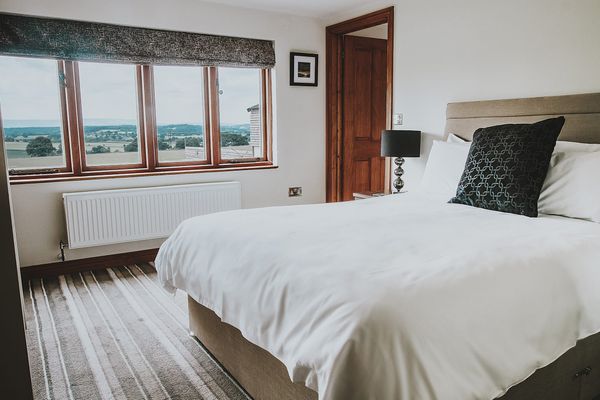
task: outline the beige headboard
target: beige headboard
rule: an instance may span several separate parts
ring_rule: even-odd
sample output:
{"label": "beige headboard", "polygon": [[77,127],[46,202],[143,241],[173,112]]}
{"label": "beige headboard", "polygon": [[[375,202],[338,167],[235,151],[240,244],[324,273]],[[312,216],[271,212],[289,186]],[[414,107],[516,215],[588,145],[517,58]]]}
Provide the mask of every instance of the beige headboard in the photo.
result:
{"label": "beige headboard", "polygon": [[600,143],[600,93],[516,99],[449,103],[447,107],[445,135],[452,133],[465,139],[471,140],[474,132],[477,128],[509,123],[530,123],[557,116],[564,116],[566,120],[560,135],[559,140],[592,143]]}

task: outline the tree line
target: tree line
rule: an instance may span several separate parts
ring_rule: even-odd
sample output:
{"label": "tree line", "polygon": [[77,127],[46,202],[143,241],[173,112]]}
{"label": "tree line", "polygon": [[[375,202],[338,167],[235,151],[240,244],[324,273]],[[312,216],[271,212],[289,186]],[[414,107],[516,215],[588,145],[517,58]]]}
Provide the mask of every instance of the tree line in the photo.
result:
{"label": "tree line", "polygon": [[[26,152],[30,157],[42,157],[53,156],[62,154],[62,147],[60,142],[58,148],[54,147],[52,140],[44,136],[38,136],[27,143]],[[204,137],[193,136],[193,137],[178,138],[173,146],[165,140],[160,138],[157,142],[159,151],[170,150],[182,150],[188,147],[203,147]],[[221,135],[221,147],[249,145],[249,137],[236,133],[223,132]],[[94,154],[111,153],[110,147],[105,145],[98,145],[91,148],[88,153]],[[123,146],[124,152],[138,152],[138,140],[137,137]]]}

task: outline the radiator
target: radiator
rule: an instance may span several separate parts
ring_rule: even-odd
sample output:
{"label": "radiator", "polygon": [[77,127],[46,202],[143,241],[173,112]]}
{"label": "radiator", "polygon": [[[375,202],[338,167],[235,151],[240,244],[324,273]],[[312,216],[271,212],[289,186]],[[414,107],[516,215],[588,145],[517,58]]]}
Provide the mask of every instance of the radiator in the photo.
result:
{"label": "radiator", "polygon": [[216,212],[241,208],[241,186],[239,182],[210,183],[144,188],[68,193],[64,193],[63,198],[66,220],[69,248],[80,248],[168,237],[181,221],[191,217]]}

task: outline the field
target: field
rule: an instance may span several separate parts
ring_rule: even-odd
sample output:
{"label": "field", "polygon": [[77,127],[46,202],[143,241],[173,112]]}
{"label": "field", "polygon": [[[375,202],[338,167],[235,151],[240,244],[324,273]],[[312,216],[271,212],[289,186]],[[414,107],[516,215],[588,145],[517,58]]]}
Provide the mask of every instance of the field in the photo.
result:
{"label": "field", "polygon": [[[28,156],[25,149],[28,144],[24,142],[6,142],[8,164],[10,169],[39,168],[54,168],[64,166],[64,161],[63,156],[33,157]],[[124,142],[106,142],[102,143],[92,143],[86,146],[90,151],[92,147],[101,144],[111,149],[111,153],[86,154],[87,163],[90,165],[104,165],[133,164],[139,162],[139,154],[136,152],[123,152],[123,148]],[[163,162],[180,161],[195,159],[205,159],[204,148],[198,148],[197,156],[192,158],[188,149],[187,155],[185,149],[174,149],[159,151],[159,160]],[[230,146],[222,148],[222,156],[225,159],[244,158],[252,157],[253,151],[252,146]]]}
{"label": "field", "polygon": [[[6,127],[5,130],[8,165],[10,169],[45,168],[56,168],[65,166],[65,161],[59,150],[62,135],[60,127],[24,127]],[[104,125],[86,127],[85,137],[86,143],[86,165],[112,165],[135,164],[140,162],[140,154],[135,151],[125,151],[128,146],[130,150],[133,143],[137,148],[136,129],[135,125]],[[203,127],[199,125],[180,124],[176,125],[158,125],[158,143],[169,148],[159,151],[159,161],[166,162],[206,159],[202,141]],[[250,128],[249,124],[221,126],[222,158],[227,159],[252,158],[254,150],[249,144]],[[41,157],[31,157],[26,150],[28,143],[39,136],[49,138],[53,147],[59,154]],[[178,148],[178,142],[185,140],[185,149]],[[190,138],[195,138],[196,144],[190,144]],[[109,150],[103,154],[97,150]]]}

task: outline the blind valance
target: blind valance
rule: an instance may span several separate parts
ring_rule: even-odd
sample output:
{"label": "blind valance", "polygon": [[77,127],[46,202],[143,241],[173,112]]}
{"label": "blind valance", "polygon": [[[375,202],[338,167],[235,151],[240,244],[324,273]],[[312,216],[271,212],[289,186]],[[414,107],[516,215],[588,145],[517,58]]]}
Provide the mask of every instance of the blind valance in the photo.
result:
{"label": "blind valance", "polygon": [[172,65],[228,66],[269,68],[275,65],[273,41],[175,31],[172,31],[60,19],[34,17],[0,13],[0,54],[16,56],[30,56],[70,60]]}

